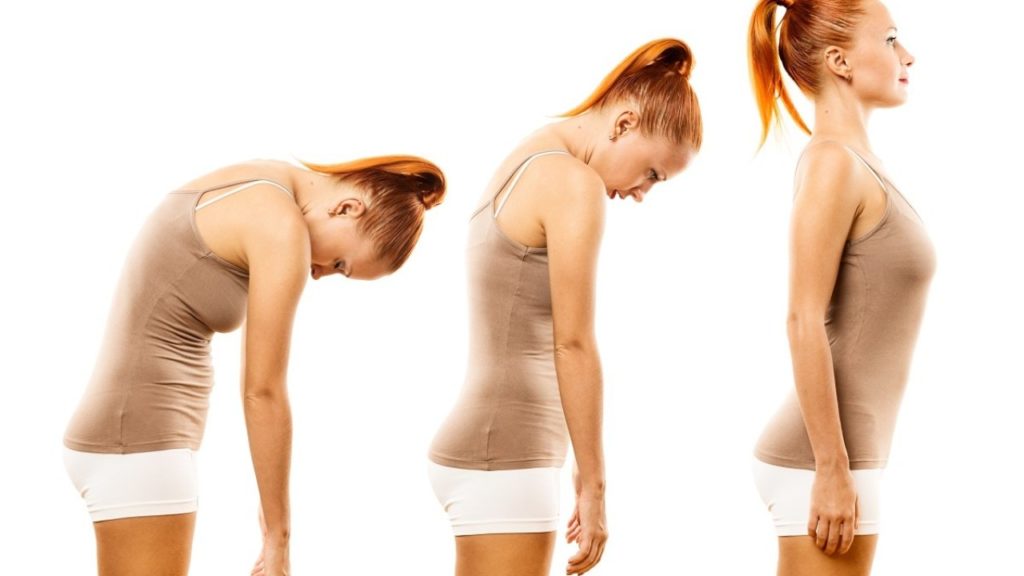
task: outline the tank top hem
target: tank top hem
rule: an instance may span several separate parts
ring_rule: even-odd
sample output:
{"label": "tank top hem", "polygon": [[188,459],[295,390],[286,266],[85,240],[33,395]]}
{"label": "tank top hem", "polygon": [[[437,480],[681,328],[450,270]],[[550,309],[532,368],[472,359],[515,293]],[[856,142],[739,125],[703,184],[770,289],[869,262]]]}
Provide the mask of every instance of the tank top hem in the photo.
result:
{"label": "tank top hem", "polygon": [[[792,459],[769,454],[759,451],[754,451],[754,457],[758,460],[767,464],[785,468],[789,468],[809,470],[815,470],[816,466],[814,461]],[[850,470],[875,469],[884,469],[887,464],[887,460],[869,459],[855,459],[850,461]]]}
{"label": "tank top hem", "polygon": [[183,448],[198,451],[200,447],[198,443],[181,440],[170,440],[140,443],[134,443],[129,445],[111,444],[96,444],[78,441],[65,437],[62,444],[69,449],[81,452],[104,454],[131,454]]}
{"label": "tank top hem", "polygon": [[560,468],[564,465],[565,458],[548,458],[517,460],[508,460],[488,461],[466,460],[451,458],[431,452],[427,457],[436,464],[453,468],[472,470],[490,471],[513,470],[549,467]]}

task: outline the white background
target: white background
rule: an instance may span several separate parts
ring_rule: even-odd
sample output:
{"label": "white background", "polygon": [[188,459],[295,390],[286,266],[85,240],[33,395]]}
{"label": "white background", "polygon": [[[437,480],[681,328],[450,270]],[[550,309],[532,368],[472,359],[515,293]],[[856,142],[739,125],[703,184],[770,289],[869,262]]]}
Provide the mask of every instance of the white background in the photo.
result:
{"label": "white background", "polygon": [[[398,275],[370,284],[335,278],[309,284],[297,319],[290,380],[295,422],[292,559],[294,574],[449,574],[454,557],[450,528],[425,479],[425,449],[462,383],[467,348],[463,255],[467,218],[496,164],[523,135],[580,101],[621,58],[650,38],[673,35],[689,41],[698,61],[691,80],[702,101],[706,135],[702,153],[685,174],[657,188],[643,205],[616,203],[610,211],[600,267],[598,324],[607,387],[608,549],[596,574],[774,574],[775,536],[750,477],[751,448],[765,421],[791,386],[785,333],[786,239],[792,169],[805,138],[792,128],[755,156],[759,125],[747,81],[744,45],[751,2],[641,1],[616,5],[581,2],[454,3],[442,2],[165,4],[21,2],[0,18],[0,155],[3,183],[0,437],[6,446],[0,459],[0,561],[6,574],[90,574],[95,560],[91,524],[61,464],[61,434],[90,374],[121,262],[142,220],[167,191],[214,167],[255,157],[330,161],[383,153],[415,152],[443,166],[451,187],[446,203],[430,213],[417,253]],[[916,56],[908,106],[877,113],[871,127],[876,152],[927,223],[940,259],[886,478],[885,524],[875,574],[1002,574],[1020,570],[1021,467],[1022,335],[1020,134],[1018,50],[1011,43],[1021,20],[1002,2],[889,1],[903,41]],[[238,336],[215,339],[216,386],[200,461],[201,503],[192,567],[196,575],[246,574],[258,551],[255,491],[237,393]],[[559,545],[552,571],[562,573],[570,548]],[[566,473],[562,505],[565,519],[573,502]]]}

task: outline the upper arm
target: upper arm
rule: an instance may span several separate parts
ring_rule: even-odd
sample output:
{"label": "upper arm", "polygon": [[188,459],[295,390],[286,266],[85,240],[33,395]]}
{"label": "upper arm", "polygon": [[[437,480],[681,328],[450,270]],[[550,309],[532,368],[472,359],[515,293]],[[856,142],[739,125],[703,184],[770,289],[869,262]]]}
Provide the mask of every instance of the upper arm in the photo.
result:
{"label": "upper arm", "polygon": [[856,158],[838,144],[823,143],[807,151],[797,175],[791,222],[790,249],[790,315],[806,316],[816,320],[824,316],[834,288],[842,255],[854,221],[862,208],[862,198]]}
{"label": "upper arm", "polygon": [[556,179],[549,180],[545,185],[558,188],[540,196],[547,199],[541,219],[547,246],[555,342],[556,346],[572,345],[594,339],[594,322],[596,267],[604,223],[604,186],[599,177],[587,167],[573,163]]}
{"label": "upper arm", "polygon": [[310,254],[308,230],[290,199],[282,197],[272,202],[270,210],[265,204],[255,207],[242,235],[242,241],[249,267],[249,290],[243,349],[244,361],[243,387],[247,393],[275,392],[283,390],[286,377],[293,318],[308,275]]}

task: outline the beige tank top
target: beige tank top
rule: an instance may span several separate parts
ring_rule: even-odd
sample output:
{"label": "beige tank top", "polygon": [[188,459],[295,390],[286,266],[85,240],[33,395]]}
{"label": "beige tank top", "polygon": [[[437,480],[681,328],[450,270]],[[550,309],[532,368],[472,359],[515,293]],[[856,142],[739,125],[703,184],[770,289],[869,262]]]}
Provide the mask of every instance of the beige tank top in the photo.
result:
{"label": "beige tank top", "polygon": [[[850,150],[873,174],[886,193],[886,207],[880,222],[870,231],[845,246],[826,318],[826,328],[832,354],[840,418],[851,469],[883,468],[887,461],[898,410],[908,376],[913,351],[924,309],[928,287],[935,267],[933,248],[919,217],[902,195],[861,157]],[[756,447],[755,456],[766,463],[792,468],[815,469],[815,461],[795,391],[786,401],[765,430]]]}
{"label": "beige tank top", "polygon": [[[240,325],[246,313],[248,272],[217,256],[205,245],[196,227],[194,212],[225,197],[258,184],[270,184],[291,195],[287,188],[269,180],[248,180],[196,191],[181,190],[169,193],[145,223],[126,260],[116,292],[98,361],[86,392],[65,433],[64,444],[72,450],[103,453],[132,453],[177,448],[198,449],[202,438],[213,376],[209,346],[212,333],[232,331]],[[233,189],[197,206],[203,193],[227,188]]]}
{"label": "beige tank top", "polygon": [[554,364],[554,343],[547,249],[527,247],[512,240],[499,229],[496,219],[522,174],[533,160],[542,156],[568,152],[553,150],[530,155],[498,190],[508,190],[496,210],[492,210],[493,198],[473,214],[470,225],[467,262],[469,282],[470,343],[468,372],[458,403],[433,440],[428,457],[437,464],[464,469],[499,470],[562,466],[565,458],[568,436]]}

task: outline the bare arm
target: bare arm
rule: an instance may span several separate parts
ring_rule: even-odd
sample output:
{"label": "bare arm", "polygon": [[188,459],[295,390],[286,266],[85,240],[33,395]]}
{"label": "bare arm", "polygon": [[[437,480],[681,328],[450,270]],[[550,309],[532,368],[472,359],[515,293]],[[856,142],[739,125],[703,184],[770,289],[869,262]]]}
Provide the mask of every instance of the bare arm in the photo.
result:
{"label": "bare arm", "polygon": [[[288,212],[290,200],[282,198],[259,206],[245,232],[242,241],[249,267],[249,297],[243,344],[242,397],[251,455],[260,496],[262,516],[265,522],[265,555],[268,561],[267,574],[279,573],[269,564],[278,559],[268,547],[276,547],[283,555],[282,565],[287,569],[287,548],[290,535],[289,478],[291,451],[292,425],[286,382],[292,325],[298,301],[304,287],[309,266],[309,243],[307,231],[299,216]],[[289,215],[282,220],[282,212]]]}
{"label": "bare arm", "polygon": [[[570,573],[585,571],[598,562],[607,536],[604,518],[605,471],[602,432],[603,404],[602,374],[594,330],[595,286],[597,259],[604,223],[604,187],[596,177],[587,172],[569,177],[557,194],[551,194],[542,221],[547,242],[553,315],[556,369],[561,399],[578,469],[578,510],[574,517],[580,521],[580,553],[570,559]],[[574,533],[570,522],[570,539]]]}
{"label": "bare arm", "polygon": [[838,144],[824,143],[807,152],[797,180],[791,227],[789,314],[787,324],[797,396],[816,462],[816,483],[808,529],[827,553],[845,552],[852,543],[856,512],[856,494],[852,491],[852,481],[839,413],[832,357],[825,326],[826,313],[833,292],[844,247],[854,221],[862,209],[862,204],[856,160]]}

